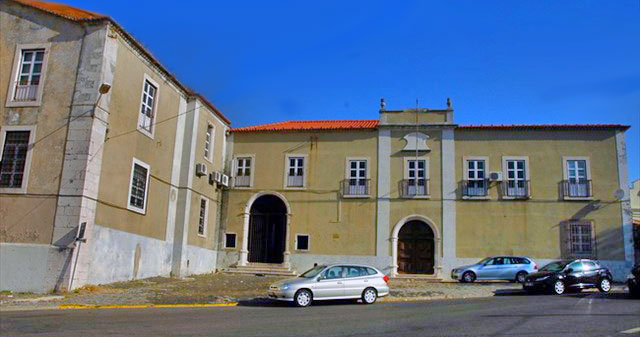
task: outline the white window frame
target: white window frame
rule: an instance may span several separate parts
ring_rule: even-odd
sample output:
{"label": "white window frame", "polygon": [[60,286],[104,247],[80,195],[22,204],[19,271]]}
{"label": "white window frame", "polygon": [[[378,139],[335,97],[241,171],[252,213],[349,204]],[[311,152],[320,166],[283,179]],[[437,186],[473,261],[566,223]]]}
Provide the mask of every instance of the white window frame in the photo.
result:
{"label": "white window frame", "polygon": [[36,125],[21,125],[19,126],[2,126],[0,130],[1,131],[0,140],[0,161],[4,153],[4,148],[7,132],[16,131],[30,131],[29,135],[28,148],[25,160],[25,166],[23,176],[22,184],[20,188],[14,187],[4,187],[0,188],[0,193],[13,194],[27,194],[28,181],[33,151],[35,145]]}
{"label": "white window frame", "polygon": [[[212,122],[208,121],[207,124],[205,131],[204,150],[204,158],[211,163],[213,163],[213,157],[215,138],[215,130],[216,130],[215,126]],[[210,129],[211,129],[211,133],[209,139],[209,141],[207,141],[207,137],[209,130]]]}
{"label": "white window frame", "polygon": [[[223,247],[226,249],[236,249],[238,246],[238,237],[237,233],[233,232],[225,232],[224,235],[224,240]],[[228,234],[236,236],[235,237],[235,242],[234,240],[235,246],[231,247],[227,246],[227,236]]]}
{"label": "white window frame", "polygon": [[[17,44],[15,53],[11,77],[10,76],[11,81],[7,90],[7,97],[5,107],[18,107],[41,106],[42,96],[44,90],[48,60],[51,48],[51,43],[38,43],[36,44]],[[22,62],[22,54],[23,50],[28,50],[31,49],[44,49],[44,54],[42,64],[39,86],[38,87],[35,101],[14,101],[14,96]]]}
{"label": "white window frame", "polygon": [[[144,162],[134,157],[132,160],[131,170],[129,182],[127,186],[128,190],[127,205],[127,209],[142,214],[146,214],[148,200],[149,190],[150,189],[149,182],[151,173],[150,166]],[[136,164],[143,167],[147,169],[147,174],[145,187],[144,206],[142,209],[135,206],[131,205],[131,189],[133,181],[134,173],[134,169]]]}
{"label": "white window frame", "polygon": [[[284,189],[293,190],[302,190],[306,189],[307,184],[308,160],[307,161],[308,156],[305,154],[285,154],[285,164],[284,179],[283,183]],[[302,186],[288,186],[288,177],[290,166],[290,158],[302,158],[303,162],[303,169]]]}
{"label": "white window frame", "polygon": [[255,166],[256,168],[255,159],[255,154],[238,154],[233,156],[233,175],[235,179],[237,171],[237,167],[238,159],[248,158],[251,159],[251,163],[249,167],[250,171],[249,180],[249,186],[236,186],[233,178],[233,184],[235,189],[250,189],[254,186]]}
{"label": "white window frame", "polygon": [[[305,233],[296,233],[295,236],[294,245],[295,251],[304,252],[309,252],[311,249],[311,244],[310,235]],[[308,245],[307,249],[299,249],[298,246],[298,237],[301,236],[306,236]]]}
{"label": "white window frame", "polygon": [[[137,130],[144,134],[152,139],[154,138],[155,130],[157,121],[158,113],[158,103],[160,95],[160,87],[158,83],[145,73],[143,77],[140,96],[140,103],[138,107],[137,114]],[[141,109],[143,104],[143,98],[145,94],[144,90],[146,82],[148,82],[156,88],[156,95],[155,95],[152,109],[151,132],[145,129],[141,125],[142,120],[142,116]]]}
{"label": "white window frame", "polygon": [[[590,164],[590,157],[582,156],[562,156],[563,168],[563,181],[569,181],[568,168],[568,161],[581,160],[585,161],[586,169],[586,181],[592,181],[591,175]],[[592,196],[588,197],[572,197],[563,195],[563,200],[592,200],[595,198]],[[593,189],[593,182],[591,186]],[[593,195],[593,191],[590,193]]]}
{"label": "white window frame", "polygon": [[[198,204],[198,220],[196,224],[196,232],[199,237],[207,237],[208,229],[208,219],[210,200],[204,196],[200,196],[200,200]],[[203,231],[201,234],[199,231],[200,221],[201,217],[200,214],[202,206],[202,201],[205,201],[205,210],[203,227]]]}
{"label": "white window frame", "polygon": [[[365,177],[359,179],[365,179],[365,183],[370,180],[370,173],[371,169],[370,164],[370,157],[347,157],[345,161],[345,180],[349,180],[352,179],[351,174],[351,170],[350,163],[353,161],[362,161],[366,162]],[[364,195],[352,195],[346,194],[342,197],[349,198],[369,198],[371,194],[371,185],[370,183],[368,189],[368,194]]]}
{"label": "white window frame", "polygon": [[[509,180],[508,175],[508,161],[524,161],[525,165],[524,167],[525,173],[524,179],[526,185],[528,180],[530,183],[529,156],[502,156],[502,183],[507,185]],[[502,196],[502,199],[522,199],[522,197],[512,196]],[[527,189],[527,194],[523,197],[530,198],[531,191],[530,186],[526,187]]]}
{"label": "white window frame", "polygon": [[488,175],[490,172],[490,162],[488,156],[463,156],[463,163],[462,161],[463,169],[463,181],[469,181],[469,176],[468,161],[484,161],[484,173],[486,184],[487,192],[487,196],[467,196],[463,195],[462,197],[463,199],[480,200],[489,200],[490,198]]}
{"label": "white window frame", "polygon": [[404,157],[404,167],[403,180],[410,180],[409,173],[410,169],[409,164],[412,161],[425,161],[425,171],[424,175],[425,183],[425,187],[427,194],[425,195],[406,196],[403,198],[416,199],[431,199],[430,186],[430,164],[429,157],[425,156],[420,156],[416,157],[415,156],[411,157]]}

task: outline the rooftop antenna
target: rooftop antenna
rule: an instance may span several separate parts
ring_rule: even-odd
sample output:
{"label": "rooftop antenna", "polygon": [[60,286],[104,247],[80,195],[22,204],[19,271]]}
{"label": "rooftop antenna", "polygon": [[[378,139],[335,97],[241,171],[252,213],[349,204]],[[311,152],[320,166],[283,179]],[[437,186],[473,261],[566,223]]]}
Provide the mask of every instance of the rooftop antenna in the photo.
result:
{"label": "rooftop antenna", "polygon": [[386,103],[385,104],[385,100],[386,99],[382,98],[380,100],[380,109],[381,111],[385,111]]}
{"label": "rooftop antenna", "polygon": [[415,168],[415,181],[416,187],[415,185],[416,192],[417,194],[417,191],[419,183],[419,174],[418,153],[418,133],[419,129],[418,125],[419,101],[417,97],[416,100],[416,105],[415,128],[416,128],[414,137],[415,139],[415,164],[414,162]]}

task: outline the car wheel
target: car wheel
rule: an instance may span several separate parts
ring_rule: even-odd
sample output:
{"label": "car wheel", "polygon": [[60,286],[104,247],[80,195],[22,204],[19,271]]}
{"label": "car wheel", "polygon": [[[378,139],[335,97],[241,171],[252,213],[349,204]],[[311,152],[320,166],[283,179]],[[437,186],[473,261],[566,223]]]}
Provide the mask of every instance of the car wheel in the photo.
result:
{"label": "car wheel", "polygon": [[598,290],[599,288],[600,292],[609,292],[611,289],[611,284],[610,280],[606,278],[602,278],[599,283],[598,286]]}
{"label": "car wheel", "polygon": [[362,296],[362,300],[364,304],[372,304],[376,302],[377,298],[377,291],[373,288],[367,288],[363,291]]}
{"label": "car wheel", "polygon": [[469,271],[466,271],[462,276],[462,280],[466,283],[472,283],[475,281],[476,277],[476,276],[473,272]]}
{"label": "car wheel", "polygon": [[312,301],[312,295],[310,291],[305,289],[300,289],[302,290],[297,291],[295,295],[294,296],[294,302],[296,306],[301,307],[306,307],[310,305]]}
{"label": "car wheel", "polygon": [[565,291],[565,285],[563,281],[559,280],[558,280],[553,283],[553,285],[552,290],[554,294],[560,295],[564,293]]}
{"label": "car wheel", "polygon": [[515,281],[522,284],[523,283],[525,282],[525,278],[527,274],[527,273],[523,271],[516,273]]}

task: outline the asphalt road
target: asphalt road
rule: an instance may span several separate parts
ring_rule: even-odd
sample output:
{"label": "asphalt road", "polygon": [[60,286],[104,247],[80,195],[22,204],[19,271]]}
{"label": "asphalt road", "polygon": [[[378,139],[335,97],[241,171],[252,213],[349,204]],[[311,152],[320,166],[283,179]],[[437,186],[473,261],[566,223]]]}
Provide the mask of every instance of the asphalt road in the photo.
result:
{"label": "asphalt road", "polygon": [[249,302],[236,307],[173,309],[132,309],[61,311],[0,312],[0,335],[6,336],[244,336],[479,336],[640,336],[640,333],[620,332],[640,327],[640,300],[628,298],[626,294],[583,294],[558,296],[544,295],[530,296],[507,294],[490,298],[399,303],[382,303],[367,305],[340,302],[322,303],[306,308],[295,308],[284,305]]}

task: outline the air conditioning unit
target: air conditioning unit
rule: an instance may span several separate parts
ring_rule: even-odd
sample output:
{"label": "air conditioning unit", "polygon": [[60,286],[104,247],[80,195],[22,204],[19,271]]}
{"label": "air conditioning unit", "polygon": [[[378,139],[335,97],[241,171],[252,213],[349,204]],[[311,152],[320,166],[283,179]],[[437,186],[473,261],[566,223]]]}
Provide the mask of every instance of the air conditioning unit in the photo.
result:
{"label": "air conditioning unit", "polygon": [[197,176],[204,176],[208,174],[207,167],[206,165],[202,163],[198,163],[197,165],[196,163],[196,172],[195,172]]}
{"label": "air conditioning unit", "polygon": [[502,172],[498,171],[492,171],[494,172],[490,172],[489,177],[491,181],[502,181]]}
{"label": "air conditioning unit", "polygon": [[220,183],[221,183],[222,177],[222,173],[217,171],[211,174],[215,175],[214,176],[214,178],[215,182]]}
{"label": "air conditioning unit", "polygon": [[216,182],[215,181],[214,173],[210,173],[208,176],[209,179],[208,180],[210,185],[215,185]]}
{"label": "air conditioning unit", "polygon": [[229,176],[224,174],[222,174],[221,181],[222,186],[227,187],[229,187]]}

